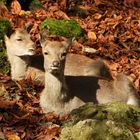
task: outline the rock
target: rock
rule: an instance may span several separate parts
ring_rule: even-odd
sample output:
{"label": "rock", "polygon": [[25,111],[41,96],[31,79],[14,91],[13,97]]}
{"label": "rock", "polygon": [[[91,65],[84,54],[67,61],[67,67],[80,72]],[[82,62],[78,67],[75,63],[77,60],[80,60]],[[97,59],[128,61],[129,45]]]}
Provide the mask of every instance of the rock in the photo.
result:
{"label": "rock", "polygon": [[139,134],[134,131],[136,127],[140,127],[140,110],[139,108],[121,103],[115,102],[117,103],[110,103],[102,105],[94,105],[91,103],[89,103],[79,108],[72,111],[70,115],[70,117],[68,121],[64,122],[62,130],[60,137],[60,140],[66,140],[64,139],[71,140],[100,140],[127,140],[127,139],[131,140],[135,140],[139,139]]}

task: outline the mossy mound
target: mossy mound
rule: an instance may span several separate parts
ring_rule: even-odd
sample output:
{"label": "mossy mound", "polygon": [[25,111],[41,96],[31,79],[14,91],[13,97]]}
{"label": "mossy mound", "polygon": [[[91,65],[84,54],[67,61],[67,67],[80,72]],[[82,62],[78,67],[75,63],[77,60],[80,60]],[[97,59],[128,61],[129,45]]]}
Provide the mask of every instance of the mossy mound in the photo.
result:
{"label": "mossy mound", "polygon": [[7,31],[11,26],[11,24],[9,20],[5,19],[0,19],[0,40],[3,40],[4,33],[8,32]]}
{"label": "mossy mound", "polygon": [[47,19],[43,21],[40,26],[40,29],[47,32],[48,35],[62,36],[67,37],[74,37],[79,38],[83,36],[84,35],[84,31],[77,22],[78,21],[73,20],[69,20],[65,19],[63,20],[51,19]]}
{"label": "mossy mound", "polygon": [[60,136],[60,140],[68,139],[75,140],[103,140],[127,140],[125,139],[134,140],[138,140],[139,138],[139,134],[134,129],[140,127],[140,110],[139,108],[121,103],[111,103],[103,105],[94,105],[90,103],[72,111],[70,115],[70,119],[66,122],[63,125],[62,131]]}
{"label": "mossy mound", "polygon": [[7,62],[6,50],[4,46],[4,40],[3,42],[4,37],[4,33],[8,31],[7,30],[11,27],[11,23],[7,20],[5,19],[0,19],[0,72],[5,73],[5,74],[9,73],[10,69],[10,66],[8,60]]}
{"label": "mossy mound", "polygon": [[92,103],[86,104],[87,105],[81,107],[78,109],[73,110],[71,113],[71,120],[73,120],[75,124],[75,122],[77,122],[82,119],[92,119],[103,120],[107,119],[108,120],[117,121],[132,125],[132,124],[135,125],[138,123],[139,126],[140,124],[140,109],[136,107],[129,105],[124,104],[119,102],[114,102],[116,103],[110,103],[102,105],[93,105]]}
{"label": "mossy mound", "polygon": [[4,46],[3,42],[0,42],[0,73],[8,74],[10,71],[10,65],[8,61],[7,60],[6,49],[2,46]]}
{"label": "mossy mound", "polygon": [[44,9],[46,8],[41,4],[42,3],[38,0],[32,0],[30,3],[29,7],[30,9],[31,10]]}
{"label": "mossy mound", "polygon": [[62,133],[60,139],[61,140],[129,140],[137,140],[134,135],[133,132],[128,129],[127,126],[121,124],[114,121],[105,121],[101,122],[97,120],[87,120],[80,121],[74,125],[70,127],[70,126],[63,129],[62,128]]}

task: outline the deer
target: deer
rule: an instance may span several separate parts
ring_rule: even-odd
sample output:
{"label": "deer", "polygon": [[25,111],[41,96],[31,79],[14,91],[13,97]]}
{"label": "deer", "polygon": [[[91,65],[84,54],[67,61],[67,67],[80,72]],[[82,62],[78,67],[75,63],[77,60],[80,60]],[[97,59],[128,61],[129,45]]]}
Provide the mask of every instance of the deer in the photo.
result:
{"label": "deer", "polygon": [[[96,104],[102,104],[112,102],[122,102],[124,103],[133,105],[138,106],[140,105],[140,100],[135,88],[134,87],[132,82],[126,75],[122,74],[118,74],[115,79],[102,79],[98,77],[95,77],[86,75],[82,76],[80,75],[76,76],[70,75],[65,75],[65,68],[68,51],[69,48],[72,44],[72,39],[68,39],[64,41],[53,41],[41,39],[42,52],[44,57],[45,80],[45,86],[43,90],[40,95],[40,105],[44,113],[50,113],[50,112],[54,113],[58,115],[67,114],[71,112],[72,110],[77,108],[83,105],[88,102],[92,102]],[[76,67],[80,67],[80,65]]]}
{"label": "deer", "polygon": [[[45,73],[44,66],[44,58],[42,54],[40,55],[36,55],[35,52],[35,44],[31,39],[31,37],[29,33],[30,29],[27,27],[23,28],[16,28],[16,29],[9,32],[8,33],[10,34],[5,34],[4,38],[7,52],[7,56],[11,66],[11,79],[17,81],[25,79],[30,79],[34,81],[38,84],[44,85],[44,77]],[[102,60],[94,60],[82,55],[74,54],[70,54],[70,52],[67,56],[65,71],[65,75],[81,76],[81,75],[97,77],[106,78],[112,79],[112,76],[108,67]],[[76,66],[80,65],[80,67]]]}
{"label": "deer", "polygon": [[9,30],[8,34],[6,34],[5,33],[4,38],[6,49],[8,60],[10,62],[11,70],[11,76],[12,80],[18,81],[21,80],[26,79],[29,75],[30,74],[34,71],[35,72],[37,76],[33,79],[36,79],[34,80],[41,79],[42,83],[44,80],[44,75],[43,68],[38,68],[36,65],[36,68],[32,67],[32,63],[30,59],[30,55],[31,56],[35,55],[35,44],[31,39],[28,28],[17,28],[14,30]]}

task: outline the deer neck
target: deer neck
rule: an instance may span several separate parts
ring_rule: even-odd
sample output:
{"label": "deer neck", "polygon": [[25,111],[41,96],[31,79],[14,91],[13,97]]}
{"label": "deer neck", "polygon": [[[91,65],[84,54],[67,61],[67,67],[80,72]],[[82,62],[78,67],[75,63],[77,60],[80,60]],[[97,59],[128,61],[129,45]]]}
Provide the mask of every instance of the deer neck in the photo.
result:
{"label": "deer neck", "polygon": [[68,96],[67,94],[68,92],[67,86],[65,81],[65,77],[63,73],[63,71],[61,74],[57,75],[52,74],[48,72],[45,72],[45,91],[47,95],[48,97],[49,95],[48,99],[53,98],[53,101],[63,101],[63,102],[67,100]]}

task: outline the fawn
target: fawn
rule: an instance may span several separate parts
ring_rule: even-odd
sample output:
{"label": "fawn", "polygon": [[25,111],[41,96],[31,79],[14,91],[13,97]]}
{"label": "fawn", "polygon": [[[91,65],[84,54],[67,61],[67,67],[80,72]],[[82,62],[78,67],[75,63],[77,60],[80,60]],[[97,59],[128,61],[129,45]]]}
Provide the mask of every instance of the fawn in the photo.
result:
{"label": "fawn", "polygon": [[29,36],[28,30],[20,28],[15,29],[17,30],[13,30],[9,36],[6,35],[4,36],[8,59],[10,63],[11,67],[11,74],[12,80],[20,80],[24,79],[30,75],[33,69],[37,74],[36,79],[40,78],[40,79],[44,80],[44,74],[43,70],[40,69],[36,67],[37,68],[32,67],[30,57],[28,57],[35,54],[35,46],[34,42],[30,39],[30,34]]}
{"label": "fawn", "polygon": [[[30,39],[29,30],[27,29],[17,28],[9,35],[5,35],[5,42],[7,50],[7,54],[11,67],[11,76],[13,80],[20,80],[28,78],[30,78],[35,81],[39,81],[36,83],[42,83],[40,84],[44,85],[44,60],[43,55],[35,55],[35,50],[34,46],[35,46],[34,42]],[[67,56],[65,74],[65,75],[82,76],[80,75],[99,77],[110,79],[112,79],[111,73],[110,72],[108,68],[103,61],[99,60],[95,61],[85,56],[80,55],[76,54],[68,54]],[[81,65],[80,66],[80,67],[77,66]],[[58,44],[59,46],[59,41]]]}
{"label": "fawn", "polygon": [[70,76],[64,75],[65,63],[68,50],[72,43],[72,40],[68,39],[68,40],[60,42],[57,41],[41,40],[42,50],[44,57],[45,79],[45,87],[43,91],[41,92],[40,101],[40,105],[44,113],[53,112],[56,114],[67,113],[68,113],[72,110],[81,106],[87,102],[91,102],[98,103],[98,104],[111,102],[116,101],[125,102],[123,103],[139,106],[139,98],[130,80],[125,75],[121,74],[118,75],[114,81],[113,79],[107,80],[101,79],[97,77],[83,76]]}

